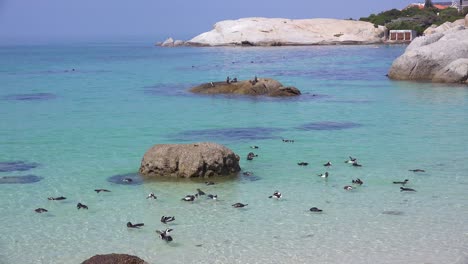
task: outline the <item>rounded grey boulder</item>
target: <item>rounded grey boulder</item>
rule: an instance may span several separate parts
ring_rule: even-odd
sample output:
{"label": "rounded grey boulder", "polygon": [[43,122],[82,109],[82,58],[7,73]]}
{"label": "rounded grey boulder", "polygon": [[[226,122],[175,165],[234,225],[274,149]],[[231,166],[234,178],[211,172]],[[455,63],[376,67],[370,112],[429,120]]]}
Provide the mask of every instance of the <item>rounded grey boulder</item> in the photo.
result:
{"label": "rounded grey boulder", "polygon": [[228,148],[219,144],[206,142],[201,143],[183,144],[159,144],[155,145],[148,150],[143,157],[139,171],[144,176],[160,176],[182,178],[202,177],[223,176],[231,175],[240,171],[239,160],[239,156]]}
{"label": "rounded grey boulder", "polygon": [[82,264],[148,264],[145,261],[135,256],[124,254],[118,254],[112,253],[114,254],[96,255],[82,262]]}

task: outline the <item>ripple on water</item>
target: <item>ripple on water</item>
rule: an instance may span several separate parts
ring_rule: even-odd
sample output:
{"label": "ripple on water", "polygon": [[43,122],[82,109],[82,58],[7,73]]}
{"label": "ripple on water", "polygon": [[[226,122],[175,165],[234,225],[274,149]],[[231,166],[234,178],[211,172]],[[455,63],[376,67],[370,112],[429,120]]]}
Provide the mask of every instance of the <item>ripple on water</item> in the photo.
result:
{"label": "ripple on water", "polygon": [[177,133],[168,137],[180,141],[202,141],[206,140],[215,141],[231,141],[254,140],[264,140],[266,139],[281,138],[276,134],[285,130],[284,129],[268,127],[248,127],[244,128],[228,128],[214,129],[192,130],[188,130]]}
{"label": "ripple on water", "polygon": [[321,122],[317,122],[307,123],[296,128],[298,129],[307,131],[312,130],[340,130],[354,128],[363,126],[361,124],[350,122],[340,122],[325,121]]}
{"label": "ripple on water", "polygon": [[5,162],[0,162],[0,172],[4,172],[21,171],[26,171],[37,167],[40,165],[37,163],[30,163],[23,161],[7,161]]}
{"label": "ripple on water", "polygon": [[38,182],[44,178],[34,175],[26,175],[24,176],[6,176],[0,177],[0,184],[25,184]]}
{"label": "ripple on water", "polygon": [[4,100],[19,101],[36,101],[51,100],[56,98],[57,97],[55,94],[49,93],[32,93],[28,94],[15,94],[7,95],[3,97]]}

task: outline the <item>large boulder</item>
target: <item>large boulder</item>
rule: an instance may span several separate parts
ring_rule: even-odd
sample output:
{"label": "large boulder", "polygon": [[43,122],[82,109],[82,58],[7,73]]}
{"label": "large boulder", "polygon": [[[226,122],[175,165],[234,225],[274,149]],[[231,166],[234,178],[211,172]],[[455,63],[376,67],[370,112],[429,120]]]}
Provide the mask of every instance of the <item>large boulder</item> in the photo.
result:
{"label": "large boulder", "polygon": [[200,177],[206,177],[232,175],[240,171],[239,158],[234,152],[226,147],[219,144],[206,142],[201,143],[183,144],[161,144],[155,145],[147,151],[142,159],[139,171],[143,176],[161,176],[185,178]]}
{"label": "large boulder", "polygon": [[453,28],[458,27],[464,27],[465,23],[465,21],[464,19],[460,19],[453,22],[446,22],[439,26],[438,26],[434,24],[426,29],[423,33],[423,35],[429,35],[437,33],[441,33]]}
{"label": "large boulder", "polygon": [[390,78],[398,80],[415,80],[439,82],[463,83],[467,84],[468,74],[466,62],[468,58],[468,30],[461,27],[455,27],[446,31],[422,37],[417,38],[406,48],[405,53],[396,59],[391,66],[389,73]]}
{"label": "large boulder", "polygon": [[124,254],[117,254],[113,253],[113,254],[100,255],[96,255],[81,263],[84,264],[148,264],[148,263],[141,259],[135,256]]}
{"label": "large boulder", "polygon": [[198,46],[217,46],[238,45],[261,46],[296,45],[315,45],[338,44],[360,44],[383,43],[386,27],[379,26],[375,27],[372,23],[361,21],[330,19],[300,19],[296,20],[280,18],[269,18],[253,17],[234,20],[227,20],[216,23],[213,30],[201,34],[186,42],[187,44]]}
{"label": "large boulder", "polygon": [[284,87],[280,82],[273,79],[267,78],[259,78],[256,80],[247,80],[235,82],[212,82],[199,85],[190,89],[190,91],[194,93],[207,94],[228,94],[249,95],[254,96],[261,95],[277,97],[297,96],[301,94],[300,90],[294,87]]}

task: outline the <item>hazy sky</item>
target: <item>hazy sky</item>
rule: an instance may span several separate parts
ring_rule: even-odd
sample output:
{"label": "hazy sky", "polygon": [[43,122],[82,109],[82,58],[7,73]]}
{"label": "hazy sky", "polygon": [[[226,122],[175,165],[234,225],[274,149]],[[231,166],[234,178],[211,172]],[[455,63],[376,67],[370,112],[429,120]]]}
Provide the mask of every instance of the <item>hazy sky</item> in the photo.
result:
{"label": "hazy sky", "polygon": [[0,40],[16,38],[33,40],[38,39],[67,39],[119,37],[138,37],[153,38],[157,40],[170,36],[177,38],[186,39],[211,29],[214,23],[221,20],[255,16],[293,18],[357,18],[393,8],[401,9],[408,4],[417,1],[407,0],[338,0],[332,1],[326,0],[156,0],[9,0],[0,0]]}

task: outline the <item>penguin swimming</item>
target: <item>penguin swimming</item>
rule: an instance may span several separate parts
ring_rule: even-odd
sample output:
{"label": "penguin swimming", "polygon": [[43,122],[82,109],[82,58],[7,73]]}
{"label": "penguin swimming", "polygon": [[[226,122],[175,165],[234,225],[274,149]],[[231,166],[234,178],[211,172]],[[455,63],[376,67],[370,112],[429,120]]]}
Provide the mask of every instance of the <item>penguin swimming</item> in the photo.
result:
{"label": "penguin swimming", "polygon": [[346,185],[348,186],[344,186],[344,190],[349,190],[347,191],[352,190],[354,189],[352,186]]}
{"label": "penguin swimming", "polygon": [[197,194],[200,196],[207,194],[201,190],[202,189],[197,189]]}
{"label": "penguin swimming", "polygon": [[259,149],[259,147],[257,146],[250,146],[250,148],[255,149]]}
{"label": "penguin swimming", "polygon": [[130,228],[141,228],[139,227],[144,226],[144,223],[132,224],[131,222],[127,222],[127,227]]}
{"label": "penguin swimming", "polygon": [[288,139],[282,139],[283,142],[288,143],[294,143],[294,140]]}
{"label": "penguin swimming", "polygon": [[353,163],[357,161],[357,159],[350,156],[349,155],[349,160],[345,161],[345,163],[349,163],[349,164]]}
{"label": "penguin swimming", "polygon": [[248,205],[249,204],[238,203],[236,203],[232,205],[234,208],[242,208]]}
{"label": "penguin swimming", "polygon": [[309,163],[305,162],[301,162],[297,163],[299,166],[308,166]]}
{"label": "penguin swimming", "polygon": [[252,152],[250,152],[249,154],[248,152],[247,159],[248,160],[253,160],[254,157],[258,157],[258,155],[257,155]]}
{"label": "penguin swimming", "polygon": [[362,167],[362,165],[357,163],[357,161],[354,161],[352,164],[352,166],[357,167]]}
{"label": "penguin swimming", "polygon": [[275,191],[272,196],[269,196],[269,198],[274,198],[278,199],[282,198],[282,195],[279,191]]}
{"label": "penguin swimming", "polygon": [[217,197],[217,195],[209,194],[208,193],[207,198],[215,200],[217,200],[218,195]]}
{"label": "penguin swimming", "polygon": [[172,216],[162,216],[160,220],[162,223],[167,224],[169,222],[175,221],[175,217],[174,216],[170,217]]}
{"label": "penguin swimming", "polygon": [[62,196],[58,197],[49,197],[48,200],[64,200],[67,198],[65,197]]}
{"label": "penguin swimming", "polygon": [[155,195],[152,191],[150,194],[149,193],[146,199],[155,199],[156,201],[157,197],[156,195],[155,197]]}
{"label": "penguin swimming", "polygon": [[415,172],[425,172],[425,170],[419,169],[411,169],[408,171]]}
{"label": "penguin swimming", "polygon": [[205,185],[210,186],[211,185],[215,185],[215,183],[211,181],[207,181],[209,182],[205,182]]}
{"label": "penguin swimming", "polygon": [[195,200],[197,197],[198,199],[198,194],[194,194],[196,195],[187,195],[183,198],[181,199],[184,201],[191,201],[191,202]]}
{"label": "penguin swimming", "polygon": [[173,241],[172,237],[170,236],[170,232],[174,230],[172,229],[167,229],[164,231],[156,230],[156,233],[158,233],[161,239],[167,242]]}
{"label": "penguin swimming", "polygon": [[323,174],[318,174],[317,176],[324,178],[328,178],[329,174],[330,173],[326,172]]}
{"label": "penguin swimming", "polygon": [[401,192],[406,191],[411,191],[415,192],[417,191],[411,188],[400,187],[400,190]]}
{"label": "penguin swimming", "polygon": [[407,184],[409,180],[407,179],[403,180],[405,181],[394,181],[393,184],[399,184],[403,185]]}
{"label": "penguin swimming", "polygon": [[326,163],[322,165],[328,167],[332,166],[332,164],[329,160],[327,163]]}
{"label": "penguin swimming", "polygon": [[363,183],[363,181],[362,180],[358,178],[359,179],[353,180],[352,179],[352,183],[355,184],[362,185]]}
{"label": "penguin swimming", "polygon": [[121,181],[128,183],[134,182],[133,181],[133,179],[129,178],[125,178]]}
{"label": "penguin swimming", "polygon": [[313,207],[309,209],[311,212],[322,212],[323,210],[316,207]]}
{"label": "penguin swimming", "polygon": [[247,176],[252,176],[253,174],[253,172],[247,171],[242,173],[244,174],[242,175]]}
{"label": "penguin swimming", "polygon": [[36,213],[40,213],[47,212],[49,211],[43,208],[38,208],[34,210]]}
{"label": "penguin swimming", "polygon": [[94,190],[96,193],[105,192],[112,192],[110,190],[104,189],[96,189]]}
{"label": "penguin swimming", "polygon": [[77,205],[77,209],[83,209],[81,208],[85,209],[89,209],[87,208],[89,207],[81,203],[78,203]]}

